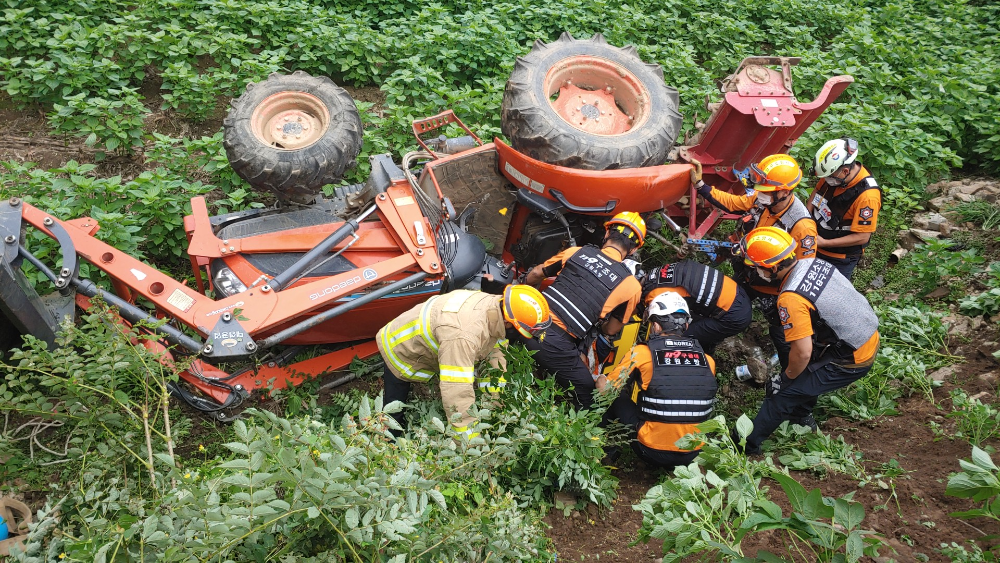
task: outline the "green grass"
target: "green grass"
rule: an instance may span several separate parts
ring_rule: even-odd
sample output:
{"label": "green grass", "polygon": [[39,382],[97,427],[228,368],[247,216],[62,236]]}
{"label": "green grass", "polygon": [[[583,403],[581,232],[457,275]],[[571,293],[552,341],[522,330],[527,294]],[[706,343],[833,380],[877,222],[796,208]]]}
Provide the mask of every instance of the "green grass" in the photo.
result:
{"label": "green grass", "polygon": [[970,202],[963,202],[952,208],[959,216],[963,222],[971,222],[979,226],[984,230],[991,230],[1000,227],[1000,205],[981,200],[977,200]]}

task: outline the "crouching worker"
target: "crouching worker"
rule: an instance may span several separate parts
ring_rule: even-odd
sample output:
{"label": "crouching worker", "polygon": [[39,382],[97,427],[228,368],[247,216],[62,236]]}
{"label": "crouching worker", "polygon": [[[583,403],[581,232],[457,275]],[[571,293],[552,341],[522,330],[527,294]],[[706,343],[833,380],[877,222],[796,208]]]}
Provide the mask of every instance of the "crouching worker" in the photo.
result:
{"label": "crouching worker", "polygon": [[637,212],[621,212],[605,223],[606,231],[602,246],[570,247],[529,271],[524,279],[529,285],[538,286],[548,277],[555,276],[555,281],[542,291],[552,309],[553,323],[544,341],[526,339],[522,342],[528,350],[535,351],[534,359],[540,367],[554,374],[557,382],[564,387],[573,387],[573,396],[582,408],[591,408],[595,386],[594,375],[584,358],[598,334],[614,335],[621,331],[641,297],[641,284],[622,261],[633,252],[642,247],[646,233],[645,222]]}
{"label": "crouching worker", "polygon": [[[529,285],[506,286],[502,295],[460,290],[434,297],[402,314],[382,328],[376,336],[376,343],[386,365],[384,376],[384,405],[396,401],[407,402],[413,382],[427,382],[438,373],[443,407],[449,420],[458,412],[462,419],[451,424],[455,433],[471,437],[470,425],[475,421],[467,411],[474,404],[476,387],[498,390],[488,378],[478,378],[475,369],[476,364],[487,358],[494,368],[505,369],[506,364],[502,349],[507,328],[513,329],[528,339],[542,339],[551,322],[548,304],[543,296]],[[392,415],[402,427],[405,421],[404,412]]]}
{"label": "crouching worker", "polygon": [[645,462],[669,470],[676,466],[690,464],[701,450],[684,450],[676,445],[677,440],[688,434],[697,433],[696,425],[710,419],[718,391],[714,360],[704,352],[697,340],[682,336],[692,319],[685,300],[676,293],[667,292],[655,297],[649,304],[646,311],[652,337],[645,343],[635,346],[630,357],[623,361],[604,382],[604,375],[598,379],[598,387],[614,386],[621,388],[621,393],[605,414],[604,423],[616,420],[634,429],[631,445],[636,454]]}
{"label": "crouching worker", "polygon": [[863,377],[871,370],[879,345],[878,318],[869,303],[835,267],[822,259],[814,258],[802,260],[796,258],[796,241],[785,231],[772,227],[763,227],[750,232],[741,243],[744,258],[762,277],[774,279],[781,283],[776,307],[790,350],[788,366],[784,371],[774,375],[766,386],[766,394],[746,444],[746,454],[759,453],[762,442],[784,421],[817,428],[812,413],[819,395],[844,387]]}
{"label": "crouching worker", "polygon": [[684,334],[698,341],[707,353],[712,354],[717,344],[726,338],[743,332],[752,322],[752,305],[749,296],[735,281],[715,268],[690,260],[667,264],[648,273],[643,281],[644,302],[648,304],[657,296],[667,292],[677,292],[688,303],[693,319]]}

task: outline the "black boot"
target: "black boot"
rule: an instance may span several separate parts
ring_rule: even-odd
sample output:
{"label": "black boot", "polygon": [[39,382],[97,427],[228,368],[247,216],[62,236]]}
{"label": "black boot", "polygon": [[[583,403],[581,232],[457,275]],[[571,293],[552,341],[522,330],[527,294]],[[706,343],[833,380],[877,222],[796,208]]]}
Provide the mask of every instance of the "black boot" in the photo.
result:
{"label": "black boot", "polygon": [[813,433],[818,431],[818,425],[811,412],[809,414],[791,423],[801,426],[809,427]]}

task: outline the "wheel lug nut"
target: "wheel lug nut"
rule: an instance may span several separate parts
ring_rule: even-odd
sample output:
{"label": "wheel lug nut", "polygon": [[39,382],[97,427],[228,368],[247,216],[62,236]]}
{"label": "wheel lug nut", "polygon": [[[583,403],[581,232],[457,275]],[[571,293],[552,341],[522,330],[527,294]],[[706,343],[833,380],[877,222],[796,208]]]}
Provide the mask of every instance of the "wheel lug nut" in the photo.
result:
{"label": "wheel lug nut", "polygon": [[290,121],[290,117],[289,116],[285,116],[284,119],[285,122],[289,122]]}
{"label": "wheel lug nut", "polygon": [[301,122],[302,121],[302,117],[301,116],[297,116],[296,119],[297,122]]}

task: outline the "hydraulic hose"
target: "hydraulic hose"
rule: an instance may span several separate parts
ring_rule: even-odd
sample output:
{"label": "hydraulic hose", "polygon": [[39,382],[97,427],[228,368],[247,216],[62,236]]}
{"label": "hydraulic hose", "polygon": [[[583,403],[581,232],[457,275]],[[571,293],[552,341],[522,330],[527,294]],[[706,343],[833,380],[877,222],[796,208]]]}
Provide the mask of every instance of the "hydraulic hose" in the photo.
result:
{"label": "hydraulic hose", "polygon": [[[194,353],[199,353],[204,345],[170,325],[160,323],[160,320],[116,295],[103,291],[91,281],[74,277],[69,281],[80,293],[90,298],[98,297],[108,304],[117,308],[121,316],[132,323],[147,322],[153,325],[160,324],[151,329],[162,335],[171,342],[187,349]],[[54,282],[58,279],[54,273],[23,246],[19,246],[19,253],[48,278]]]}
{"label": "hydraulic hose", "polygon": [[289,285],[315,262],[325,255],[338,244],[357,231],[360,222],[378,208],[373,204],[364,211],[357,217],[347,221],[343,225],[312,249],[305,254],[286,270],[274,277],[268,284],[275,291],[280,291]]}

